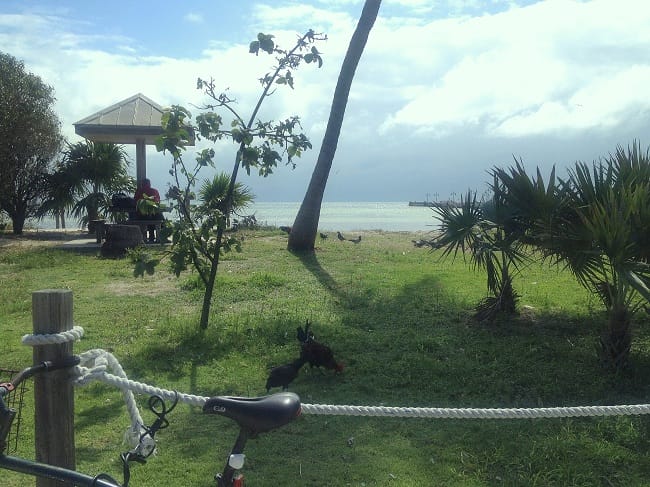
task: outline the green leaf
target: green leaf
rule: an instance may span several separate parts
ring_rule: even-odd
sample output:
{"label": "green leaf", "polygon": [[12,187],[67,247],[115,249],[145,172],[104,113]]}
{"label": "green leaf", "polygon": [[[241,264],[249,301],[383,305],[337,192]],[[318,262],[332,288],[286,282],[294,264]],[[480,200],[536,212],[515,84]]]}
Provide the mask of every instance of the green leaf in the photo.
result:
{"label": "green leaf", "polygon": [[249,53],[253,53],[257,55],[259,51],[260,47],[260,42],[258,41],[254,41],[250,43],[249,48]]}
{"label": "green leaf", "polygon": [[275,48],[275,44],[273,40],[274,35],[267,35],[262,33],[258,33],[258,48],[263,50],[270,54],[272,54]]}
{"label": "green leaf", "polygon": [[286,76],[285,74],[286,83],[293,89],[294,87],[293,82],[293,78],[290,71],[287,71]]}
{"label": "green leaf", "polygon": [[646,284],[636,273],[631,271],[626,270],[622,272],[622,273],[633,289],[634,288],[646,301],[650,302],[650,290]]}

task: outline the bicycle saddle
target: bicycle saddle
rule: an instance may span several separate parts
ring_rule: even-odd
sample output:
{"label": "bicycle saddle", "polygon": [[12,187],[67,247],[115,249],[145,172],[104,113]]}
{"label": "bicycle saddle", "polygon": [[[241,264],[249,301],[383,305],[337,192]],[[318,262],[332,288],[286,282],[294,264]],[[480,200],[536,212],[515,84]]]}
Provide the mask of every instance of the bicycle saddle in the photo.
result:
{"label": "bicycle saddle", "polygon": [[251,398],[239,397],[229,397],[221,396],[209,398],[203,406],[203,412],[209,414],[218,414],[232,419],[237,422],[239,426],[255,433],[265,432],[285,425],[301,414],[300,398],[294,393],[284,392],[267,396]]}

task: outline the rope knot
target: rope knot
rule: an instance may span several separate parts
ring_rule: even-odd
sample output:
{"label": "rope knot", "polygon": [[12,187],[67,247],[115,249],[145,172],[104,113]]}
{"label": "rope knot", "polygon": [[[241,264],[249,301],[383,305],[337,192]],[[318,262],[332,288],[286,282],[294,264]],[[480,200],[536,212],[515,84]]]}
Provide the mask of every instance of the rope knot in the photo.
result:
{"label": "rope knot", "polygon": [[30,346],[39,346],[53,344],[60,344],[80,340],[84,333],[83,327],[78,326],[74,326],[72,330],[70,330],[52,334],[27,334],[22,337],[22,344]]}

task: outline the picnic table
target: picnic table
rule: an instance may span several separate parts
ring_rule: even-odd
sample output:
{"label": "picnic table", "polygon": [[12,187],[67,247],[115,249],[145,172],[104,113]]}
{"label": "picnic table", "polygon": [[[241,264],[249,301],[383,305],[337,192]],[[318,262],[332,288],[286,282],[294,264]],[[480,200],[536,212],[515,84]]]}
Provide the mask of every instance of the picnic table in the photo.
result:
{"label": "picnic table", "polygon": [[[147,232],[150,227],[153,227],[155,237],[154,242],[159,244],[161,241],[160,232],[165,219],[160,217],[148,218],[139,214],[135,206],[130,207],[124,206],[111,206],[108,210],[112,213],[122,213],[129,216],[126,220],[116,224],[107,223],[107,220],[92,220],[95,227],[96,239],[99,244],[109,236],[112,226],[119,225],[138,226],[142,235],[143,241],[147,244]],[[161,213],[171,211],[166,208],[161,208]]]}

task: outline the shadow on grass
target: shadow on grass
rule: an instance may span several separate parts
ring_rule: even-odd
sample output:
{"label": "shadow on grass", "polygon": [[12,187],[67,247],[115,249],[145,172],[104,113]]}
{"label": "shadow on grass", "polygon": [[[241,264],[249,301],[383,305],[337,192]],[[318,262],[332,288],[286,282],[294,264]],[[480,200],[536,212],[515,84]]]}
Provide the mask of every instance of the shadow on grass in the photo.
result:
{"label": "shadow on grass", "polygon": [[[635,403],[644,402],[650,394],[647,379],[650,374],[649,354],[635,353],[632,367],[621,376],[613,376],[598,365],[595,349],[601,315],[529,310],[514,317],[502,319],[488,326],[471,322],[473,300],[450,289],[435,275],[426,276],[395,290],[378,289],[359,281],[358,287],[343,288],[312,254],[298,255],[305,268],[319,281],[322,290],[338,297],[340,325],[327,338],[337,357],[348,364],[343,376],[302,372],[291,387],[308,403],[445,407],[543,407]],[[648,418],[570,419],[503,421],[365,419],[309,417],[290,428],[301,437],[300,459],[306,464],[322,464],[324,472],[342,458],[346,469],[363,471],[367,482],[382,482],[367,470],[382,471],[390,458],[404,457],[423,479],[441,475],[446,485],[483,482],[487,485],[633,485],[636,479],[620,471],[625,458],[641,465],[637,471],[649,471]],[[237,364],[230,369],[209,370],[217,364],[229,365],[233,351],[245,350],[264,361],[272,348],[296,342],[285,317],[266,317],[263,326],[247,321],[224,330],[183,328],[163,342],[151,341],[131,358],[127,368],[149,375],[189,376],[191,393],[209,393],[205,385],[211,374],[238,374]],[[186,415],[179,420],[189,422],[178,434],[176,449],[181,457],[192,458],[198,447],[226,453],[237,433],[230,421]],[[252,447],[260,469],[273,467],[282,447],[268,449]],[[649,342],[646,331],[637,330],[637,340]],[[397,438],[405,439],[397,452],[391,445]],[[276,439],[289,435],[283,431],[269,435]],[[357,438],[354,448],[346,445],[347,439]],[[359,463],[376,462],[370,468]],[[367,452],[382,452],[377,458]]]}
{"label": "shadow on grass", "polygon": [[347,296],[343,293],[338,284],[328,272],[321,265],[315,252],[292,252],[301,262],[305,268],[316,278],[323,288],[339,298],[346,298]]}

